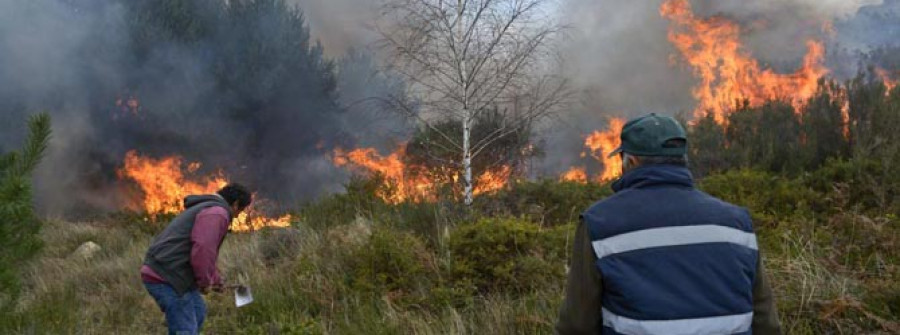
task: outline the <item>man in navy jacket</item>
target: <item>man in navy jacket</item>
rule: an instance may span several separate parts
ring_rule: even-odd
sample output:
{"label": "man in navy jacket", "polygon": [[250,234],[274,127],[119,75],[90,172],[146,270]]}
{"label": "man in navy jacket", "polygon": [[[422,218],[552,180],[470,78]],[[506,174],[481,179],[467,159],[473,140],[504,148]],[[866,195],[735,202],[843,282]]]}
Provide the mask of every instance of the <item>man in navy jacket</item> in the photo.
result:
{"label": "man in navy jacket", "polygon": [[773,297],[766,280],[750,216],[747,210],[715,198],[694,188],[692,175],[687,167],[687,139],[683,127],[671,117],[650,114],[629,121],[623,127],[620,146],[615,152],[623,159],[623,176],[613,184],[615,194],[593,205],[583,213],[576,234],[565,299],[556,328],[559,334],[625,334],[630,335],[677,334],[781,334]]}

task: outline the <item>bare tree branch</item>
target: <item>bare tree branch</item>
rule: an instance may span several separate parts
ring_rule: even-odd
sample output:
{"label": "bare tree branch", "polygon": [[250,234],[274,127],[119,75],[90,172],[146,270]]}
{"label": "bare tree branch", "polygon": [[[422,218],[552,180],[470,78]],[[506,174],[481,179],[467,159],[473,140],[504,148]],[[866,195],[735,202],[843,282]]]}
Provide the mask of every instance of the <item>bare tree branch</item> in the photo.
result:
{"label": "bare tree branch", "polygon": [[[383,16],[388,19],[377,29],[381,36],[393,70],[407,78],[411,84],[408,93],[416,97],[417,108],[413,109],[401,99],[395,99],[396,109],[416,119],[439,137],[438,141],[426,140],[438,150],[459,152],[460,162],[452,164],[463,168],[467,203],[471,197],[471,159],[488,150],[499,141],[517,133],[530,131],[533,124],[553,114],[569,97],[567,84],[564,80],[553,81],[549,76],[540,74],[540,66],[551,60],[542,58],[542,51],[561,30],[554,22],[541,16],[541,9],[549,0],[390,0],[383,8]],[[493,108],[511,111],[499,125],[471,143],[471,129],[480,116]],[[446,128],[435,127],[433,122],[448,119],[462,121],[462,136],[450,136]]]}

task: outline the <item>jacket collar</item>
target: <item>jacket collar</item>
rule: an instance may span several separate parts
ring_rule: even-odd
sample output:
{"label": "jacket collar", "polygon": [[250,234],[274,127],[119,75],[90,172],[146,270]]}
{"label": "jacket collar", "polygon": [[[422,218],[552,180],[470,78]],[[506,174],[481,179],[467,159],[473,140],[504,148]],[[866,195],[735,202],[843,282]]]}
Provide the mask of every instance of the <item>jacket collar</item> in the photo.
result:
{"label": "jacket collar", "polygon": [[693,187],[693,177],[688,168],[672,165],[661,164],[659,165],[651,165],[639,167],[627,172],[618,180],[612,184],[612,189],[616,192],[631,188],[639,188],[660,185],[670,185],[688,187]]}

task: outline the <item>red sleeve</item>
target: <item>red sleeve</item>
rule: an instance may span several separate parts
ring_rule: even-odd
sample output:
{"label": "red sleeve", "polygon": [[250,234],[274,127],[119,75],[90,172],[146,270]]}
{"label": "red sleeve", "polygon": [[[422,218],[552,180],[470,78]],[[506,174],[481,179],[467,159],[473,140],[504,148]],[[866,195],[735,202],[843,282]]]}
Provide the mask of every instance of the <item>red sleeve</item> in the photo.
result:
{"label": "red sleeve", "polygon": [[222,280],[217,270],[216,263],[220,243],[227,232],[229,223],[227,211],[223,208],[216,206],[201,210],[195,218],[195,222],[191,235],[192,246],[191,255],[191,261],[197,285],[201,288],[216,284],[222,284]]}

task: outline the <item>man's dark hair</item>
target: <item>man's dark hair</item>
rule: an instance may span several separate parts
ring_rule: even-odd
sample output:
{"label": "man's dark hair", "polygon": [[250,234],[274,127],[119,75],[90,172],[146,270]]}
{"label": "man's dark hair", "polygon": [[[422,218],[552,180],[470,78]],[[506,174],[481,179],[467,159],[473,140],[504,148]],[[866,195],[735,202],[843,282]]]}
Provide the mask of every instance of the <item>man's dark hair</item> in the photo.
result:
{"label": "man's dark hair", "polygon": [[230,183],[216,192],[225,199],[228,204],[232,205],[237,204],[238,209],[243,210],[252,203],[252,195],[247,188],[240,184],[234,183]]}

